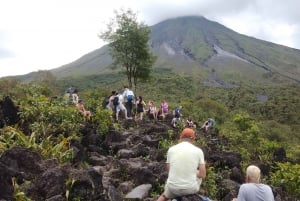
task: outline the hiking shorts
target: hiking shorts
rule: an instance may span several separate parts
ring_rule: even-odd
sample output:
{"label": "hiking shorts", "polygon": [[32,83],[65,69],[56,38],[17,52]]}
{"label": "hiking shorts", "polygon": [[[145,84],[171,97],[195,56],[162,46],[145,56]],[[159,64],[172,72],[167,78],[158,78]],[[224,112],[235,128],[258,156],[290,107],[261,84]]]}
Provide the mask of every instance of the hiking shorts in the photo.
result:
{"label": "hiking shorts", "polygon": [[121,104],[117,105],[117,109],[116,107],[117,111],[117,112],[122,111],[126,109],[124,105],[120,103]]}
{"label": "hiking shorts", "polygon": [[177,197],[181,197],[179,196],[194,194],[198,193],[200,186],[201,185],[188,189],[180,189],[172,187],[167,184],[166,183],[165,189],[163,194],[164,194],[166,198],[171,199]]}

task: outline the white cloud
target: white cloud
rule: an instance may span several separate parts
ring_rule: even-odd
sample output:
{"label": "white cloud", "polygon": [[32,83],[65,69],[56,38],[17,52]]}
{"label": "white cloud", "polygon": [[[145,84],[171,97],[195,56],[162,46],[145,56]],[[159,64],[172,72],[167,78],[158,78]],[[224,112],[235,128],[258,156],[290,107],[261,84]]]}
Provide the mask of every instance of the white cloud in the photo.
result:
{"label": "white cloud", "polygon": [[107,2],[96,0],[8,0],[0,0],[0,76],[23,74],[38,70],[55,68],[71,62],[101,46],[105,43],[99,39],[97,35],[101,30],[105,29],[106,25],[110,18],[114,16],[113,10],[122,8],[131,8],[137,12],[140,20],[152,25],[168,18],[187,15],[202,15],[211,20],[216,21],[240,33],[252,36],[257,38],[300,49],[300,12],[297,11],[300,6],[300,1],[294,0],[279,1],[265,0],[228,0],[224,1],[220,0],[136,0],[111,0]]}

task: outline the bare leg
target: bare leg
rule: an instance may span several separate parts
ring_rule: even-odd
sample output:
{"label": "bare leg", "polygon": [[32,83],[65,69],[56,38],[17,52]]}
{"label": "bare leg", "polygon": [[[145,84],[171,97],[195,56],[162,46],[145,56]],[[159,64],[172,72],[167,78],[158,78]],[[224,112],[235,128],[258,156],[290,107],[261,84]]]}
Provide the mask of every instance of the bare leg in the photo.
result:
{"label": "bare leg", "polygon": [[167,201],[168,200],[163,194],[156,200],[159,201]]}
{"label": "bare leg", "polygon": [[128,119],[127,114],[127,110],[125,108],[124,112],[125,116],[125,119]]}
{"label": "bare leg", "polygon": [[116,119],[118,122],[119,111],[116,111]]}

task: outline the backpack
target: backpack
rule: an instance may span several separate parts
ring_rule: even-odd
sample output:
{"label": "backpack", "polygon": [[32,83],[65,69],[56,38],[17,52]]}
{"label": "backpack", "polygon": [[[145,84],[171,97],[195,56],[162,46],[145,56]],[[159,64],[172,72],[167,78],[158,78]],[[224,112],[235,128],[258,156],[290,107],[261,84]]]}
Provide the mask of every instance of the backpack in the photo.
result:
{"label": "backpack", "polygon": [[181,109],[177,108],[175,110],[175,117],[178,118],[180,117],[180,110]]}
{"label": "backpack", "polygon": [[117,96],[115,96],[113,100],[113,105],[115,106],[119,105],[119,97]]}
{"label": "backpack", "polygon": [[107,108],[106,107],[109,103],[110,96],[108,96],[104,98],[102,104],[103,109]]}
{"label": "backpack", "polygon": [[126,99],[128,102],[132,102],[134,98],[134,95],[132,91],[130,90],[128,90],[125,94]]}
{"label": "backpack", "polygon": [[129,95],[127,95],[127,101],[130,102],[133,100],[134,96],[131,94]]}
{"label": "backpack", "polygon": [[209,121],[210,127],[214,127],[215,126],[215,122],[214,119],[209,119]]}

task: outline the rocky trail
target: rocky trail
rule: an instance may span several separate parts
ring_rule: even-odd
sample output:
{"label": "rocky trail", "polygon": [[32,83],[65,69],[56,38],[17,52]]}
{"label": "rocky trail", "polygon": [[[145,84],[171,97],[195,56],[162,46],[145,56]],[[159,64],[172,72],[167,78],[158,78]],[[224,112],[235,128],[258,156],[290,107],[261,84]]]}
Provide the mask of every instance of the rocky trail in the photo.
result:
{"label": "rocky trail", "polygon": [[[26,196],[35,201],[65,201],[69,200],[100,201],[112,201],[135,200],[152,201],[156,200],[158,195],[152,193],[162,191],[162,185],[166,181],[167,175],[165,167],[165,158],[168,147],[168,142],[175,141],[179,138],[180,129],[172,128],[168,123],[170,119],[163,121],[155,121],[147,119],[139,122],[129,120],[120,122],[121,130],[110,129],[107,134],[103,135],[96,134],[96,125],[87,122],[83,123],[80,130],[81,140],[72,140],[70,145],[74,151],[72,162],[65,164],[59,164],[57,159],[44,160],[40,154],[29,149],[21,147],[14,147],[1,154],[0,159],[0,201],[13,201],[13,192],[15,183],[11,182],[14,177],[17,184],[23,188]],[[225,137],[219,136],[217,128],[206,133],[196,128],[197,140],[196,145],[200,146],[204,152],[208,166],[212,167],[223,175],[217,182],[217,196],[216,200],[229,201],[237,195],[239,185],[244,182],[244,176],[241,169],[241,155],[237,153],[226,151],[228,141]],[[276,187],[276,201],[295,201],[296,199],[288,196],[281,188]],[[261,169],[263,174],[268,174],[269,168],[266,164],[257,164]],[[183,197],[183,200],[202,200],[198,195]],[[284,150],[279,156],[280,160],[285,160]],[[199,192],[204,195],[206,193],[203,189]],[[4,118],[2,111],[0,115]]]}

